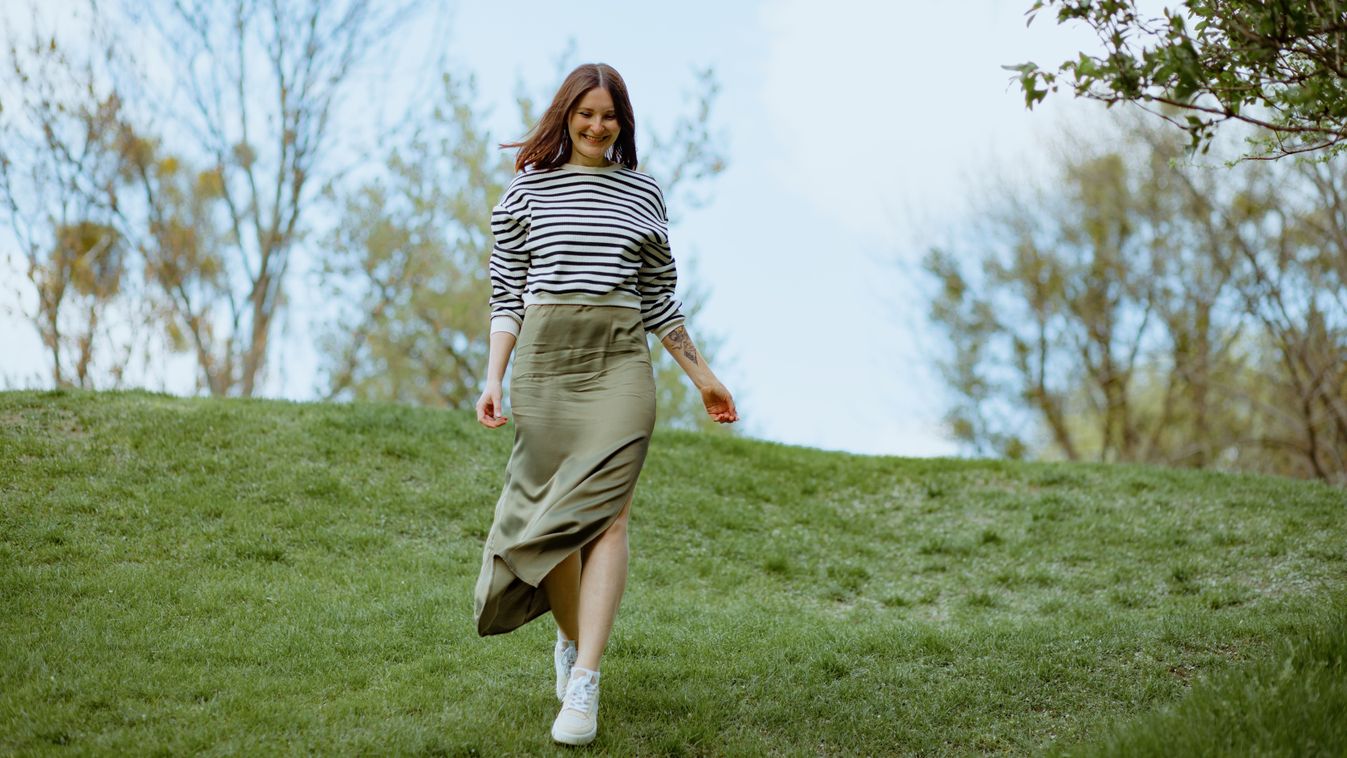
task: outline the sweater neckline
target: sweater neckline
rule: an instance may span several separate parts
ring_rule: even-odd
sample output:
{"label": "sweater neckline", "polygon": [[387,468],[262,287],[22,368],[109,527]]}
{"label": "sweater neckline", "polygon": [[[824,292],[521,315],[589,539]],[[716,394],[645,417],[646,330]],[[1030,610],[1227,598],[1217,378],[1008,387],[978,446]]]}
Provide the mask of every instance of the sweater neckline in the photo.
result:
{"label": "sweater neckline", "polygon": [[612,173],[624,167],[621,163],[614,162],[606,166],[598,167],[588,166],[580,164],[568,163],[563,163],[560,167],[562,169],[584,173]]}

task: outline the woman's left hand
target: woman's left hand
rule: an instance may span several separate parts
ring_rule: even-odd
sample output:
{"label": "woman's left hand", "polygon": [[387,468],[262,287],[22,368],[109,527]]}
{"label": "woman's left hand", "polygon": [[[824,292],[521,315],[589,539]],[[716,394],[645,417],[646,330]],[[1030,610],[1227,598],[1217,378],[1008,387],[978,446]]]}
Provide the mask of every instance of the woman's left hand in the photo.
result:
{"label": "woman's left hand", "polygon": [[719,423],[731,423],[738,420],[738,415],[731,394],[727,388],[718,381],[701,389],[702,400],[709,416]]}

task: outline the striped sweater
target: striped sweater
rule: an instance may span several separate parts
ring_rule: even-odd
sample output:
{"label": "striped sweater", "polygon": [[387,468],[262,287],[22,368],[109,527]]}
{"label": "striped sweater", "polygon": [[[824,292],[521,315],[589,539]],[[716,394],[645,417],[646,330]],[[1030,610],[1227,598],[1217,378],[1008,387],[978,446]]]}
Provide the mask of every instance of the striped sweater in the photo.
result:
{"label": "striped sweater", "polygon": [[685,320],[675,296],[676,270],[669,245],[666,208],[659,185],[649,176],[615,163],[605,168],[566,164],[554,170],[529,170],[516,175],[492,213],[491,226],[495,244],[489,261],[491,330],[519,334],[526,306],[534,304],[576,304],[613,305],[640,309],[645,330],[661,339]]}

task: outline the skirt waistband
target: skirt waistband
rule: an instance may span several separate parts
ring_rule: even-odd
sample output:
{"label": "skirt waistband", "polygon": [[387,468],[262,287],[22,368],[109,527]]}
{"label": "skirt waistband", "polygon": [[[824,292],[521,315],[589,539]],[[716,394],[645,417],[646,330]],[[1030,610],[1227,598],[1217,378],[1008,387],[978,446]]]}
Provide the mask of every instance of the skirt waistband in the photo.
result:
{"label": "skirt waistband", "polygon": [[536,304],[527,307],[516,346],[516,353],[567,351],[591,349],[606,351],[639,351],[649,353],[641,311],[637,309],[608,305]]}

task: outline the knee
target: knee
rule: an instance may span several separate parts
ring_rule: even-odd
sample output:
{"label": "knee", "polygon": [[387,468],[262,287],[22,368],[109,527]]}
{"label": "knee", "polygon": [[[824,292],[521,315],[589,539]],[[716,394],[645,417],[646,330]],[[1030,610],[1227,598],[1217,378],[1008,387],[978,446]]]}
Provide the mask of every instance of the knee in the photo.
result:
{"label": "knee", "polygon": [[607,529],[589,542],[581,549],[582,565],[587,564],[590,555],[596,548],[603,552],[614,550],[626,550],[628,543],[627,538],[626,519],[624,515],[614,521]]}
{"label": "knee", "polygon": [[627,534],[628,520],[631,502],[629,499],[615,519],[607,528],[600,538],[610,540],[620,540],[625,541]]}
{"label": "knee", "polygon": [[603,534],[602,538],[606,540],[625,540],[627,536],[628,517],[625,508]]}

